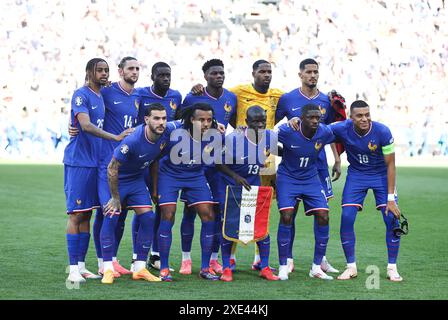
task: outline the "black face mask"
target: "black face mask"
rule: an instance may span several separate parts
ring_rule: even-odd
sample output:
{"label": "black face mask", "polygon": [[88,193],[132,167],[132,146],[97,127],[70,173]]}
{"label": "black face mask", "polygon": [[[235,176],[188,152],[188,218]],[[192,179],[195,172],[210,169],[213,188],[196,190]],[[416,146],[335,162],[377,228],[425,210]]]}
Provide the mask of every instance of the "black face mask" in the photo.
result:
{"label": "black face mask", "polygon": [[[400,237],[400,236],[408,234],[409,229],[408,228],[408,222],[406,217],[401,213],[399,221],[399,225],[393,228],[393,232],[396,237]],[[396,218],[395,219],[396,221]]]}

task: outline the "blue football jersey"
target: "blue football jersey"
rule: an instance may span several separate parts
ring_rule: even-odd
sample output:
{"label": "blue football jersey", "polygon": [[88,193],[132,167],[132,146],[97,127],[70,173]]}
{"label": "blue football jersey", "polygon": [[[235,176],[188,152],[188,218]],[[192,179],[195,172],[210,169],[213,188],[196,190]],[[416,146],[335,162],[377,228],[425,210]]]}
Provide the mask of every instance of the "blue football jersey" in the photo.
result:
{"label": "blue football jersey", "polygon": [[[264,166],[267,159],[271,153],[271,150],[275,150],[274,153],[277,153],[277,134],[270,130],[264,130],[264,138],[257,144],[255,144],[247,138],[247,130],[243,132],[236,130],[225,137],[225,147],[223,157],[223,163],[240,176],[246,179],[255,185],[260,185],[260,171]],[[233,179],[222,173],[222,176],[226,184],[234,184]]]}
{"label": "blue football jersey", "polygon": [[153,143],[146,137],[145,130],[145,125],[139,125],[132,134],[126,137],[115,149],[113,155],[119,161],[121,165],[119,169],[119,179],[133,179],[143,175],[146,168],[162,153],[169,143],[171,132],[177,127],[173,122],[169,122],[164,133],[161,136],[157,142]]}
{"label": "blue football jersey", "polygon": [[319,153],[323,150],[326,144],[334,142],[335,138],[330,128],[320,123],[315,135],[310,139],[304,136],[301,130],[296,131],[287,125],[289,124],[284,124],[279,127],[278,136],[278,141],[283,144],[283,156],[277,172],[278,175],[284,175],[293,179],[303,180],[312,178],[318,174],[317,162]]}
{"label": "blue football jersey", "polygon": [[204,87],[204,93],[201,95],[194,95],[190,93],[186,96],[182,104],[182,108],[190,106],[196,103],[207,103],[211,105],[214,110],[214,116],[218,122],[226,126],[227,126],[232,116],[235,114],[237,105],[237,98],[235,94],[231,92],[226,89],[223,89],[223,93],[218,99],[213,97],[207,93],[206,89]]}
{"label": "blue football jersey", "polygon": [[83,86],[74,92],[71,103],[71,124],[79,130],[79,134],[70,138],[69,144],[65,147],[64,154],[63,163],[67,165],[81,167],[98,167],[102,142],[103,139],[82,131],[80,124],[77,120],[77,115],[80,113],[85,113],[89,115],[91,123],[102,129],[104,123],[105,109],[103,97],[95,92],[87,86]]}
{"label": "blue football jersey", "polygon": [[348,172],[374,175],[387,173],[387,168],[385,164],[382,148],[393,144],[394,140],[390,130],[388,127],[378,122],[372,121],[370,130],[364,136],[360,136],[355,130],[352,120],[349,119],[344,121],[332,124],[329,127],[333,132],[336,137],[337,141],[344,144],[347,154],[347,159],[349,163]]}
{"label": "blue football jersey", "polygon": [[184,126],[179,120],[172,123],[178,123],[179,127],[175,130],[171,132],[170,142],[165,151],[166,155],[160,162],[160,173],[166,173],[179,179],[188,179],[193,178],[199,175],[204,175],[204,169],[207,164],[205,157],[208,156],[209,161],[213,161],[214,158],[211,153],[216,151],[213,147],[213,139],[210,141],[200,141],[193,139],[188,130],[185,130]]}
{"label": "blue football jersey", "polygon": [[[104,101],[106,110],[103,130],[113,134],[118,135],[125,130],[136,126],[137,117],[139,108],[139,97],[135,90],[130,94],[123,89],[117,81],[109,87],[102,88],[101,91]],[[108,140],[104,140],[102,144],[100,160],[100,166],[107,167],[112,157],[114,150],[119,144],[119,142]]]}
{"label": "blue football jersey", "polygon": [[[285,117],[289,120],[294,117],[301,117],[301,110],[304,105],[311,103],[318,105],[322,114],[321,123],[328,124],[335,122],[335,113],[332,107],[328,96],[320,92],[316,96],[309,98],[303,94],[299,88],[297,88],[288,93],[283,94],[279,100],[276,112],[276,119],[279,121]],[[327,166],[326,153],[324,149],[319,155],[319,159],[317,164],[319,169],[327,169],[328,165]]]}
{"label": "blue football jersey", "polygon": [[138,88],[136,89],[141,98],[141,102],[138,115],[138,124],[144,124],[144,117],[146,110],[150,104],[154,103],[158,103],[162,104],[165,108],[167,113],[167,121],[171,121],[175,120],[176,110],[181,107],[182,100],[182,96],[178,90],[169,89],[164,97],[158,95],[154,92],[152,87],[145,87],[143,88]]}

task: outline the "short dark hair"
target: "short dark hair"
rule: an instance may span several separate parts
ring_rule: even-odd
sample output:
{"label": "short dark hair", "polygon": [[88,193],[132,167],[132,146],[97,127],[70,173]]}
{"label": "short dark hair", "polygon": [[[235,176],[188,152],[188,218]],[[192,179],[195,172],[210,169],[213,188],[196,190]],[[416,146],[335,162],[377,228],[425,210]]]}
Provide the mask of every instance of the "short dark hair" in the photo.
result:
{"label": "short dark hair", "polygon": [[301,110],[301,114],[304,116],[310,111],[320,111],[320,109],[318,105],[311,103],[307,103],[309,104],[304,105]]}
{"label": "short dark hair", "polygon": [[207,61],[206,61],[202,67],[202,69],[204,73],[205,74],[211,67],[216,66],[220,66],[224,68],[224,65],[222,60],[218,59],[212,59]]}
{"label": "short dark hair", "polygon": [[253,71],[257,70],[261,64],[269,64],[270,66],[270,62],[269,62],[265,60],[261,59],[262,60],[258,60],[253,63],[252,67]]}
{"label": "short dark hair", "polygon": [[308,58],[306,59],[302,61],[301,60],[299,67],[302,72],[304,70],[306,65],[311,64],[313,64],[319,66],[317,62],[314,59]]}
{"label": "short dark hair", "polygon": [[251,118],[256,115],[261,114],[266,115],[266,111],[261,107],[257,105],[253,105],[248,108],[246,112],[246,118]]}
{"label": "short dark hair", "polygon": [[212,112],[213,120],[214,118],[214,110],[212,106],[210,104],[206,103],[196,103],[190,106],[189,106],[182,111],[181,120],[184,125],[184,129],[191,131],[192,129],[192,124],[190,120],[190,118],[194,116],[196,111],[197,110],[206,111],[210,111]]}
{"label": "short dark hair", "polygon": [[151,73],[154,74],[158,68],[162,67],[166,67],[171,69],[171,68],[167,63],[159,61],[160,62],[157,62],[153,65],[151,69]]}
{"label": "short dark hair", "polygon": [[86,73],[85,79],[87,82],[88,78],[88,72],[90,72],[94,73],[96,68],[96,66],[99,62],[103,62],[107,64],[108,66],[108,62],[101,58],[94,58],[90,60],[89,60],[87,64],[85,69]]}
{"label": "short dark hair", "polygon": [[126,64],[127,61],[134,60],[136,61],[137,59],[133,57],[129,56],[125,56],[127,57],[123,57],[118,65],[118,68],[123,69]]}
{"label": "short dark hair", "polygon": [[162,104],[158,103],[151,103],[145,111],[145,116],[149,117],[150,116],[152,111],[164,111],[166,110],[164,106]]}
{"label": "short dark hair", "polygon": [[360,108],[369,107],[369,106],[365,101],[361,100],[357,100],[353,102],[350,106],[350,111],[351,111],[356,108]]}

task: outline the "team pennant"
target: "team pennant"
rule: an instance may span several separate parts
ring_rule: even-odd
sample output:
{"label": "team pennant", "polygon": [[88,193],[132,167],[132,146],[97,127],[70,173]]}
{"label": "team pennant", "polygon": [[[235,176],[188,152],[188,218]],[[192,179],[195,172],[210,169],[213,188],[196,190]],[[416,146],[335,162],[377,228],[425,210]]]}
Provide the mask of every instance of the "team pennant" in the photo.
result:
{"label": "team pennant", "polygon": [[226,198],[224,214],[223,231],[223,235],[227,240],[244,243],[255,242],[262,240],[268,236],[269,228],[269,215],[273,192],[272,187],[262,186],[251,186],[251,190],[247,191],[243,186],[227,186],[226,193]]}

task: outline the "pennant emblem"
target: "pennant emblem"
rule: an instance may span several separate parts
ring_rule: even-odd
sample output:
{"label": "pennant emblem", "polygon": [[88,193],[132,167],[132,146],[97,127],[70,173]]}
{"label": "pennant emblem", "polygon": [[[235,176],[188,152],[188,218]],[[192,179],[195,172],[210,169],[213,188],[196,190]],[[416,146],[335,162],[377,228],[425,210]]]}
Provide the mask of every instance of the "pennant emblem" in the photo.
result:
{"label": "pennant emblem", "polygon": [[241,186],[227,186],[226,191],[226,196],[223,227],[223,236],[228,240],[245,244],[259,241],[267,237],[269,233],[269,215],[273,192],[272,187],[260,186],[251,186],[250,192]]}

